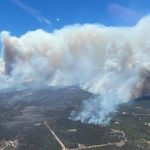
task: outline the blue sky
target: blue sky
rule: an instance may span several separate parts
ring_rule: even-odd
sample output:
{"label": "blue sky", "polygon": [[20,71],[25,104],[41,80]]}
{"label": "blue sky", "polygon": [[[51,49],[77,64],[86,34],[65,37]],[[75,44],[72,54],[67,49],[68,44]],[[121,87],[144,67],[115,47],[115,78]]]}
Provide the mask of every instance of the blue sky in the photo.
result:
{"label": "blue sky", "polygon": [[48,31],[52,31],[53,29],[57,29],[67,25],[78,23],[82,24],[85,23],[98,23],[110,26],[120,26],[129,25],[127,26],[133,25],[143,16],[150,14],[150,0],[0,0],[0,31],[4,30],[8,30],[14,35],[20,35],[30,30],[35,30],[41,28]]}

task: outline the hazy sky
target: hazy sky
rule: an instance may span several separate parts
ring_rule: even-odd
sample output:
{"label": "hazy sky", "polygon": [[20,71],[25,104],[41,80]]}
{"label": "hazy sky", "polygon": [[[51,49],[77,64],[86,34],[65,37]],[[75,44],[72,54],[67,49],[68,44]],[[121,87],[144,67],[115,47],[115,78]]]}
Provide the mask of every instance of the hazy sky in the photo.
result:
{"label": "hazy sky", "polygon": [[78,23],[97,23],[112,26],[134,25],[141,17],[146,15],[150,13],[150,0],[0,0],[0,21],[1,19],[0,27],[0,31],[5,30],[9,31],[15,35],[20,35],[30,30],[34,30],[40,28],[44,29],[48,31],[52,31],[54,29],[60,28],[66,25]]}

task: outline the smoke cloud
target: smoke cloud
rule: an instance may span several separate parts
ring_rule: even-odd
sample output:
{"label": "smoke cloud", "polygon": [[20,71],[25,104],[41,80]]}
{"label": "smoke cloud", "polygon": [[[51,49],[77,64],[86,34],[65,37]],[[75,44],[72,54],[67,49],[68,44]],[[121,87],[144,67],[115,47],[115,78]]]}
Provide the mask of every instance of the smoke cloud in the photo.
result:
{"label": "smoke cloud", "polygon": [[110,120],[109,116],[116,108],[120,104],[139,97],[149,95],[150,93],[150,33],[150,17],[145,17],[140,20],[137,25],[130,27],[108,27],[97,24],[91,24],[67,26],[59,30],[56,30],[52,33],[48,33],[42,30],[30,31],[20,37],[12,36],[9,32],[3,31],[1,34],[3,49],[3,56],[0,61],[0,89],[11,87],[20,87],[27,83],[31,83],[35,86],[40,85],[66,86],[71,85],[79,85],[82,89],[87,90],[96,95],[96,98],[87,100],[83,102],[78,110],[71,113],[70,118],[76,120],[80,120],[83,122],[98,124],[106,123]]}

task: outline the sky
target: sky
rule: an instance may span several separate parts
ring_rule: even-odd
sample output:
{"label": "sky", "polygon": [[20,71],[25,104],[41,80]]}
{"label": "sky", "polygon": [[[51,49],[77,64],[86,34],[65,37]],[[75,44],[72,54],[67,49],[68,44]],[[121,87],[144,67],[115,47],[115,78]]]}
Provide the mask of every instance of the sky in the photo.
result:
{"label": "sky", "polygon": [[19,36],[29,31],[35,30],[40,28],[50,32],[56,29],[62,28],[63,26],[75,24],[95,23],[110,26],[131,26],[136,24],[140,18],[150,13],[150,0],[0,0],[0,32],[4,30],[9,31],[13,35]]}

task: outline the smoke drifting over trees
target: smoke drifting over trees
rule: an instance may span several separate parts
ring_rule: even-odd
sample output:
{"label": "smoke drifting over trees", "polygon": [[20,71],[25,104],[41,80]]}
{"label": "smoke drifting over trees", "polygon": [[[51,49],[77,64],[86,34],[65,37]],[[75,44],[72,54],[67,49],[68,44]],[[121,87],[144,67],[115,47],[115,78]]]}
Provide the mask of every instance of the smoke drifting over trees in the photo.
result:
{"label": "smoke drifting over trees", "polygon": [[2,52],[2,57],[0,61],[0,89],[11,87],[20,87],[27,83],[31,83],[35,86],[40,84],[47,85],[59,86],[78,85],[82,88],[98,95],[97,98],[88,100],[83,102],[82,107],[78,112],[72,112],[71,118],[75,120],[80,120],[84,122],[99,124],[109,121],[108,115],[120,104],[141,96],[149,95],[150,91],[150,33],[150,17],[142,18],[137,25],[132,27],[107,27],[102,25],[96,24],[74,25],[65,27],[52,33],[48,33],[40,29],[35,31],[28,32],[20,37],[11,36],[9,32],[3,31],[1,35],[3,49]]}

